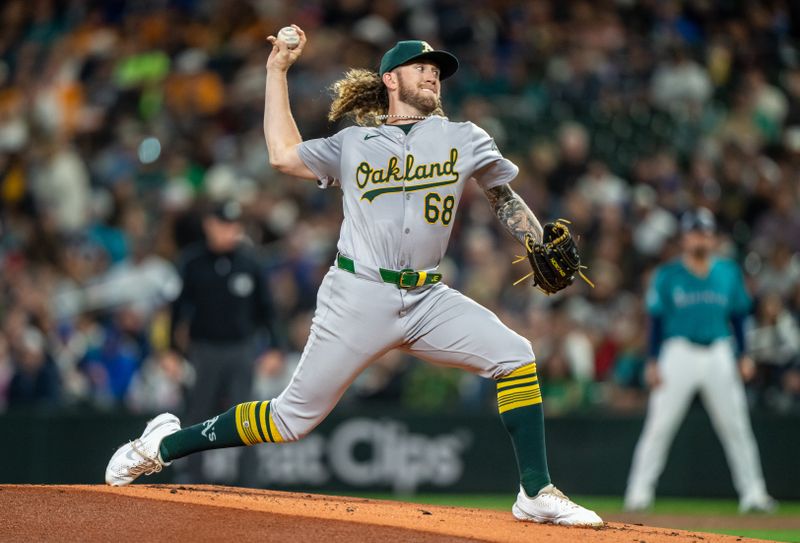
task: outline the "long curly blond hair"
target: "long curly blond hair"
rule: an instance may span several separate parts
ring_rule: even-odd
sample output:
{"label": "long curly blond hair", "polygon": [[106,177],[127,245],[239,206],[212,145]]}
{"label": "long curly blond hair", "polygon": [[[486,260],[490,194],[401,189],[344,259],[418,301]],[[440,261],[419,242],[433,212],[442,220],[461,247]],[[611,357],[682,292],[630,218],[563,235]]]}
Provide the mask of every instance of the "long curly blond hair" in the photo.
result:
{"label": "long curly blond hair", "polygon": [[375,117],[388,113],[389,104],[388,93],[378,73],[365,69],[350,69],[345,73],[344,77],[331,85],[330,89],[333,94],[333,99],[328,116],[328,121],[335,122],[346,117],[352,118],[356,124],[363,126],[375,126],[382,123]]}
{"label": "long curly blond hair", "polygon": [[[331,85],[330,89],[333,95],[333,99],[328,116],[329,122],[335,122],[347,117],[351,118],[358,126],[375,126],[383,124],[384,120],[376,118],[389,112],[389,99],[387,90],[378,73],[365,69],[350,69],[345,73],[344,77]],[[431,113],[437,115],[445,115],[440,106]]]}

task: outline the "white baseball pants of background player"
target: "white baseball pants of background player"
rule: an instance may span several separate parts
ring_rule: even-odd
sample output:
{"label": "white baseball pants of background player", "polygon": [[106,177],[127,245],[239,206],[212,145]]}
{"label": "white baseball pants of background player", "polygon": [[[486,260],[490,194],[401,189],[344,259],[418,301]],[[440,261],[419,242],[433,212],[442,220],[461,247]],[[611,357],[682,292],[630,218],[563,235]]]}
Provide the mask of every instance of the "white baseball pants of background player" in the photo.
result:
{"label": "white baseball pants of background player", "polygon": [[663,343],[658,364],[661,383],[651,392],[644,429],[635,450],[625,498],[625,509],[640,510],[649,507],[654,500],[656,483],[664,468],[669,448],[694,396],[698,392],[709,415],[713,426],[722,444],[742,506],[760,502],[768,498],[756,443],[751,427],[744,388],[729,338],[720,340],[708,346],[694,344],[683,338],[671,338]]}
{"label": "white baseball pants of background player", "polygon": [[460,368],[490,379],[497,379],[535,361],[530,342],[504,325],[492,312],[455,290],[441,283],[408,290],[374,279],[379,276],[378,270],[358,263],[356,274],[334,267],[327,273],[318,292],[317,305],[308,341],[294,375],[284,391],[271,403],[272,417],[285,442],[296,440],[306,435],[325,418],[357,375],[376,359],[393,348],[399,348],[433,364]]}

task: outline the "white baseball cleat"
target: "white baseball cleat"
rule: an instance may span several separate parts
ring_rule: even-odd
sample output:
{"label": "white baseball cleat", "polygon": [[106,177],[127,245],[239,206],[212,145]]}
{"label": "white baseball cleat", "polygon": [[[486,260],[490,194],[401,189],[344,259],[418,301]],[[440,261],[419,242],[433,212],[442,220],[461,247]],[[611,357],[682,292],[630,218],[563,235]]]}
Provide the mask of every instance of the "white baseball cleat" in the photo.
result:
{"label": "white baseball cleat", "polygon": [[512,513],[518,520],[542,523],[549,523],[566,526],[579,526],[596,527],[603,526],[603,520],[594,512],[578,505],[573,502],[553,485],[549,484],[545,487],[534,497],[529,497],[521,487],[515,503],[512,508]]}
{"label": "white baseball cleat", "polygon": [[653,505],[653,498],[636,498],[626,497],[623,507],[623,511],[627,513],[639,513],[646,512],[652,509]]}
{"label": "white baseball cleat", "polygon": [[147,475],[161,471],[163,467],[171,464],[160,460],[159,449],[160,443],[165,437],[181,430],[179,419],[170,413],[163,413],[151,420],[147,425],[143,433],[139,438],[120,447],[111,458],[105,472],[106,483],[112,486],[123,486],[131,483],[142,474]]}
{"label": "white baseball cleat", "polygon": [[779,506],[778,502],[775,499],[768,495],[764,495],[755,499],[746,500],[740,503],[739,508],[739,513],[742,514],[756,513],[767,514],[773,514],[778,510]]}

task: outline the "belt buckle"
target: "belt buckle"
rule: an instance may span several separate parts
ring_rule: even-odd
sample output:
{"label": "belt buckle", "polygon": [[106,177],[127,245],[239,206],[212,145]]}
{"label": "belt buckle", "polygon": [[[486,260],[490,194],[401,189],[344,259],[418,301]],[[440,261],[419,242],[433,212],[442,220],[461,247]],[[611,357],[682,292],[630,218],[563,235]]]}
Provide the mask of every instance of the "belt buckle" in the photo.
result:
{"label": "belt buckle", "polygon": [[412,284],[408,285],[404,285],[404,276],[407,275],[416,274],[418,279],[418,272],[409,269],[405,269],[400,271],[398,286],[401,288],[408,289],[416,287],[417,280],[412,281]]}

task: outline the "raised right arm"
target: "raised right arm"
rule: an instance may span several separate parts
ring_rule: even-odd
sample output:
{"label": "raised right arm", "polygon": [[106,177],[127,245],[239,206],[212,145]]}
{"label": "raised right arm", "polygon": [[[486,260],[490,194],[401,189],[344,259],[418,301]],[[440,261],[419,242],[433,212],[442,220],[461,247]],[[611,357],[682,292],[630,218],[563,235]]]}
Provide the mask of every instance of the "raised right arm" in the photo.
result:
{"label": "raised right arm", "polygon": [[273,46],[266,66],[267,70],[263,127],[271,166],[284,174],[302,178],[315,180],[316,176],[306,166],[298,154],[298,147],[302,139],[291,112],[288,93],[287,74],[289,68],[301,54],[306,42],[306,36],[298,26],[292,25],[297,31],[300,37],[300,44],[294,49],[289,49],[284,42],[271,35],[267,39]]}

